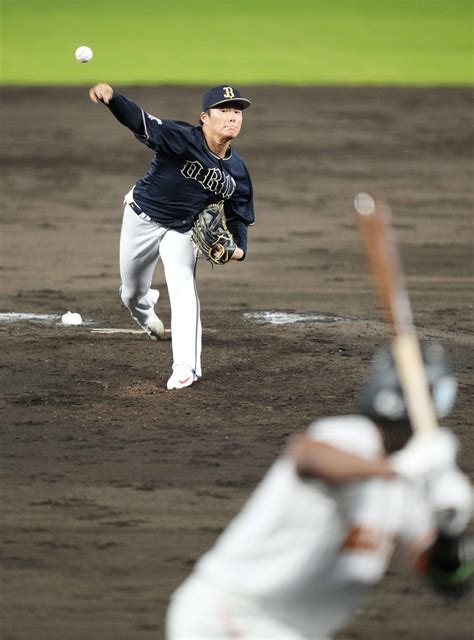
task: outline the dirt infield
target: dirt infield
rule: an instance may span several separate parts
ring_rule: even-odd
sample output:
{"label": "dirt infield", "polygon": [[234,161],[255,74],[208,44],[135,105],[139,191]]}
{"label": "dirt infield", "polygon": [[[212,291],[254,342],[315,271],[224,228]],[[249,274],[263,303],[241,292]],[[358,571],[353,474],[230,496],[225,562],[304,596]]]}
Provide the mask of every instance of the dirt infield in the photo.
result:
{"label": "dirt infield", "polygon": [[[366,190],[385,194],[392,206],[417,324],[423,337],[439,339],[448,350],[460,378],[458,406],[446,422],[462,440],[461,466],[474,478],[473,394],[472,128],[471,93],[468,89],[262,88],[246,89],[253,102],[236,147],[247,162],[255,184],[257,222],[251,231],[247,261],[212,270],[202,262],[197,273],[204,331],[202,381],[179,393],[164,390],[171,365],[171,342],[152,343],[137,333],[99,333],[97,328],[136,329],[118,298],[118,245],[123,195],[146,169],[152,156],[102,106],[89,103],[86,88],[0,89],[3,108],[1,251],[2,294],[0,312],[51,314],[54,318],[0,322],[2,391],[0,403],[2,524],[0,547],[2,566],[1,640],[156,640],[163,637],[163,618],[169,595],[238,509],[291,434],[302,429],[315,417],[349,412],[375,346],[384,342],[384,329],[377,311],[351,209],[355,193]],[[470,639],[469,611],[473,601],[447,605],[414,577],[395,566],[339,640]],[[123,93],[160,117],[196,121],[202,87],[119,88]],[[322,319],[290,324],[260,323],[245,313],[275,311],[319,315]],[[169,328],[169,303],[160,266],[154,280],[163,293],[158,311]],[[86,323],[80,327],[63,327],[58,320],[68,310],[80,312]]]}

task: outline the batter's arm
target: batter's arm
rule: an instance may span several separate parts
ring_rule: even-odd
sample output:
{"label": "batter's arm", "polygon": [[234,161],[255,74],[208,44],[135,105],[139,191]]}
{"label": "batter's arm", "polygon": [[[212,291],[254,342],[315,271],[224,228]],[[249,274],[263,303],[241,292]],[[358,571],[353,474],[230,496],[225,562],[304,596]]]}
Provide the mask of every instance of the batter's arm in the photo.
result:
{"label": "batter's arm", "polygon": [[386,457],[381,457],[369,459],[358,456],[321,441],[315,440],[304,434],[298,434],[291,439],[285,453],[293,459],[298,475],[303,478],[311,478],[323,480],[331,484],[341,484],[347,482],[367,479],[374,476],[392,478],[397,474]]}
{"label": "batter's arm", "polygon": [[452,467],[455,463],[457,451],[457,440],[447,429],[439,429],[433,434],[416,434],[403,449],[389,456],[380,455],[371,459],[356,455],[320,440],[313,439],[306,434],[299,434],[292,439],[287,449],[287,454],[293,458],[298,475],[302,477],[320,479],[332,484],[339,484],[378,477],[392,478],[398,476],[410,481],[416,480]]}

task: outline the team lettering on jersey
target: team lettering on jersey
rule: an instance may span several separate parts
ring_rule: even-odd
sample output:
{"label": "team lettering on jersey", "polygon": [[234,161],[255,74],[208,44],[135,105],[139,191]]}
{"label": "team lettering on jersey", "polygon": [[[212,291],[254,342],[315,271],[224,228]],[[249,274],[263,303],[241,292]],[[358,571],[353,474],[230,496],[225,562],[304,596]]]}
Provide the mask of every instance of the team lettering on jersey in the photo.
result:
{"label": "team lettering on jersey", "polygon": [[213,193],[221,195],[225,199],[230,198],[236,189],[236,183],[233,177],[217,168],[209,168],[204,166],[197,160],[192,161],[187,160],[181,169],[181,173],[185,178],[197,180],[202,185],[204,189]]}
{"label": "team lettering on jersey", "polygon": [[391,552],[395,543],[393,535],[379,531],[379,530],[365,527],[354,524],[349,529],[342,543],[342,551],[371,552],[376,552],[382,550],[386,550],[387,554]]}

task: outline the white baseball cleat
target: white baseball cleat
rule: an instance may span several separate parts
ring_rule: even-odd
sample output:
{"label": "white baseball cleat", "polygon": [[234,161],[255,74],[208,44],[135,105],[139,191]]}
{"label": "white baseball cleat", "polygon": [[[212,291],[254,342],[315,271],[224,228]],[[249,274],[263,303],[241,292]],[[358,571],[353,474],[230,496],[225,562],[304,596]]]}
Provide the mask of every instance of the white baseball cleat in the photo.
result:
{"label": "white baseball cleat", "polygon": [[157,341],[164,338],[165,334],[165,329],[162,321],[158,317],[157,320],[144,327],[144,329],[150,339],[154,341]]}
{"label": "white baseball cleat", "polygon": [[153,306],[155,306],[157,303],[160,295],[158,290],[156,289],[151,289],[150,287],[148,294],[148,296]]}
{"label": "white baseball cleat", "polygon": [[173,372],[167,383],[167,390],[180,389],[188,387],[194,383],[198,379],[193,369],[185,365],[177,365],[173,370]]}

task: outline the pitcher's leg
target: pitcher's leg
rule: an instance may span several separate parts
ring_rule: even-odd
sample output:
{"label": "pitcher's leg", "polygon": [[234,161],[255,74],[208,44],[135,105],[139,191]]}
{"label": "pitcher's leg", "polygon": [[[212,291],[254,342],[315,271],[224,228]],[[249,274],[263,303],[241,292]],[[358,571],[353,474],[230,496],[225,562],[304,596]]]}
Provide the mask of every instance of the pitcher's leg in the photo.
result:
{"label": "pitcher's leg", "polygon": [[196,259],[194,270],[194,275],[196,291],[196,296],[198,308],[197,309],[197,329],[196,352],[196,365],[195,370],[197,377],[202,377],[201,361],[202,339],[202,329],[200,311],[200,303],[197,292],[196,279],[197,264],[198,264]]}
{"label": "pitcher's leg", "polygon": [[[169,229],[161,241],[160,252],[164,267],[170,301],[173,362],[173,370],[176,371],[179,367],[191,369],[193,373],[193,382],[196,375],[201,375],[200,355],[201,351],[201,336],[200,309],[195,280],[195,249],[189,233],[183,234]],[[189,384],[168,388],[181,388],[181,386],[189,386]],[[187,376],[182,375],[180,379],[187,380]]]}
{"label": "pitcher's leg", "polygon": [[150,334],[149,327],[155,327],[158,334],[161,333],[162,324],[153,309],[159,297],[159,291],[150,288],[155,267],[159,258],[160,240],[166,230],[154,224],[141,219],[127,204],[125,207],[120,240],[120,264],[121,286],[120,292],[122,301],[138,324],[144,328]]}

